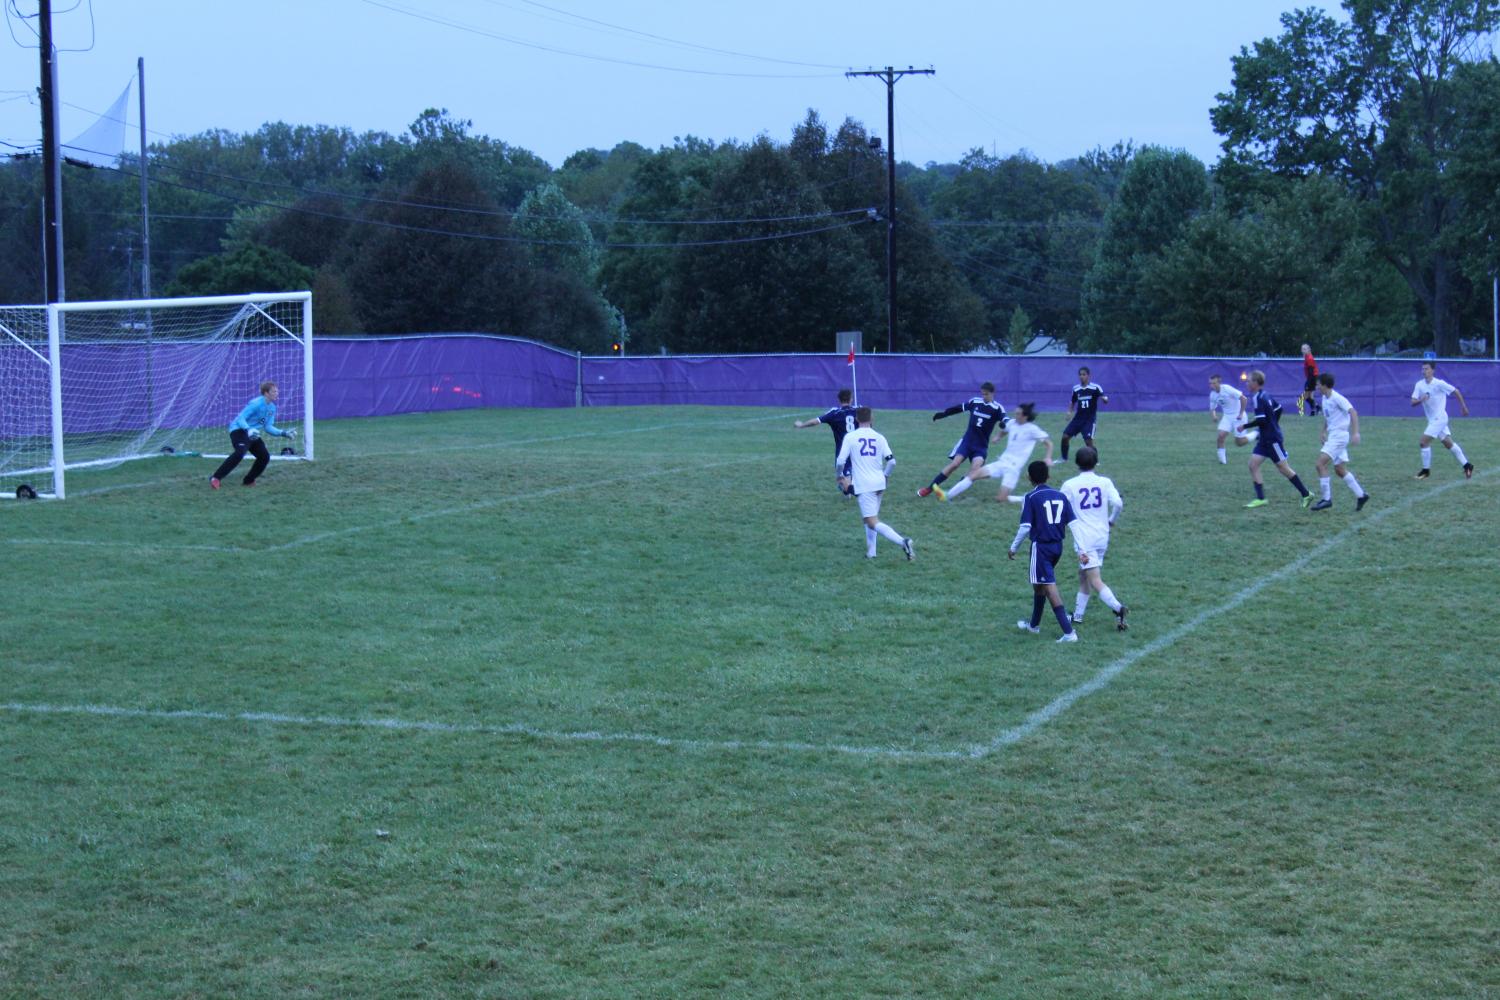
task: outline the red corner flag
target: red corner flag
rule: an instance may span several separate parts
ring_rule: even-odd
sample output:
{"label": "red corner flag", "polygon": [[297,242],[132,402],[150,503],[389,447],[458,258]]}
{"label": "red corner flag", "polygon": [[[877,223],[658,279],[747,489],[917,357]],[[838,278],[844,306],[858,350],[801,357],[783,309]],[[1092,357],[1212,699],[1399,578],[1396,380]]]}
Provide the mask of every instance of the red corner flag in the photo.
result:
{"label": "red corner flag", "polygon": [[851,345],[848,356],[847,363],[849,366],[853,366],[855,362],[855,350],[852,344]]}

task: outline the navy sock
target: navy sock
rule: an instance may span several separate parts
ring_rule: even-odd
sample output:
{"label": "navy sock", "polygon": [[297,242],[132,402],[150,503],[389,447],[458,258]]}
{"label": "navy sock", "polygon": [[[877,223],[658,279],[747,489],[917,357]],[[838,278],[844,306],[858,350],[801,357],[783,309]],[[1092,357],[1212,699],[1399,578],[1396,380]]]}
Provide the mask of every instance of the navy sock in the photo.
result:
{"label": "navy sock", "polygon": [[1302,482],[1299,475],[1293,475],[1290,480],[1291,484],[1296,488],[1301,496],[1306,496],[1310,493]]}
{"label": "navy sock", "polygon": [[936,486],[947,480],[948,474],[939,472],[932,481],[931,485]]}
{"label": "navy sock", "polygon": [[1064,634],[1071,633],[1072,629],[1071,621],[1064,605],[1060,604],[1053,607],[1053,611],[1061,627]]}
{"label": "navy sock", "polygon": [[1034,603],[1030,623],[1032,628],[1038,628],[1040,623],[1046,599],[1044,594],[1039,593],[1034,593]]}
{"label": "navy sock", "polygon": [[1061,458],[1065,460],[1068,458],[1068,454],[1070,441],[1068,437],[1064,437],[1061,441]]}
{"label": "navy sock", "polygon": [[1264,491],[1263,484],[1259,483],[1254,483],[1254,488],[1257,499],[1264,499]]}

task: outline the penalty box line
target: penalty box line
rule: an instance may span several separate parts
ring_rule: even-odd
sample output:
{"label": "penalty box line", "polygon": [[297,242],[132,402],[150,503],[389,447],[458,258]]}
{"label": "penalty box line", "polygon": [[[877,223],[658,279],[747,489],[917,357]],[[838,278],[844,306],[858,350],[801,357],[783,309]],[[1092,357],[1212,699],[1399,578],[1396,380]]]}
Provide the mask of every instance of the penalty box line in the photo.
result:
{"label": "penalty box line", "polygon": [[[561,743],[622,743],[691,750],[822,753],[895,761],[972,761],[984,759],[1031,736],[1069,710],[1080,700],[1105,688],[1134,664],[1173,645],[1210,621],[1243,605],[1269,586],[1303,570],[1351,536],[1423,501],[1465,484],[1462,479],[1405,499],[1357,522],[1271,574],[1267,574],[1223,602],[1105,666],[1089,680],[1066,691],[990,741],[957,750],[923,750],[894,747],[767,740],[711,740],[669,737],[646,733],[550,730],[523,723],[496,725],[450,723],[416,720],[295,715],[265,712],[221,712],[202,710],[150,710],[104,705],[0,704],[0,710],[16,714],[65,715],[154,720],[186,720],[479,735],[514,736]],[[1475,478],[1486,478],[1499,470],[1493,470]]]}

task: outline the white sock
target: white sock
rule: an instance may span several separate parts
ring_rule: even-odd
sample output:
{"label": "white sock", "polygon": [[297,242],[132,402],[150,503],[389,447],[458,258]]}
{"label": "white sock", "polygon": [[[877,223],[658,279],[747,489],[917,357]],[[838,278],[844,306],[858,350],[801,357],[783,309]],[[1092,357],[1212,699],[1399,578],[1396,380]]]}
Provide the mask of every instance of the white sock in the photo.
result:
{"label": "white sock", "polygon": [[1025,500],[1025,496],[1018,496],[1012,495],[1007,498],[1009,503],[1023,504]]}
{"label": "white sock", "polygon": [[875,529],[865,525],[865,531],[867,543],[867,556],[874,556],[876,552],[877,535]]}
{"label": "white sock", "polygon": [[1331,477],[1319,477],[1319,482],[1321,493],[1321,498],[1326,501],[1331,501]]}
{"label": "white sock", "polygon": [[[904,540],[902,536],[888,525],[883,522],[878,521],[874,530],[884,537],[898,545],[902,544]],[[872,542],[872,548],[874,543]]]}
{"label": "white sock", "polygon": [[947,490],[947,495],[950,499],[959,495],[968,489],[974,482],[966,477]]}
{"label": "white sock", "polygon": [[1424,447],[1420,449],[1422,465],[1422,469],[1430,469],[1431,465],[1432,453],[1431,447]]}
{"label": "white sock", "polygon": [[1073,617],[1080,620],[1084,618],[1085,612],[1090,596],[1087,592],[1079,591],[1076,596],[1075,609]]}
{"label": "white sock", "polygon": [[1463,451],[1456,441],[1452,443],[1451,451],[1460,466],[1467,464],[1467,460]]}
{"label": "white sock", "polygon": [[1363,490],[1352,472],[1347,472],[1342,478],[1345,483],[1357,497],[1361,497],[1365,495]]}
{"label": "white sock", "polygon": [[1111,610],[1118,612],[1121,607],[1121,602],[1118,601],[1112,591],[1107,585],[1103,585],[1099,591],[1099,596]]}
{"label": "white sock", "polygon": [[1219,463],[1222,464],[1227,464],[1226,448],[1218,448],[1216,451]]}

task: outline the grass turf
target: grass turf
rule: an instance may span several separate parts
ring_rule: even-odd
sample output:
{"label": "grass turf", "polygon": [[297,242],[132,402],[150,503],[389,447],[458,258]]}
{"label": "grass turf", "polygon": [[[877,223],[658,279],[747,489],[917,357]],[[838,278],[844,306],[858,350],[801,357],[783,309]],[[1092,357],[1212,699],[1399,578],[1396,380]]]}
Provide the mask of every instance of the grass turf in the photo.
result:
{"label": "grass turf", "polygon": [[[1269,508],[1250,511],[1244,448],[1217,466],[1207,415],[1103,415],[1099,447],[1127,503],[1104,573],[1133,614],[1123,635],[1096,598],[1076,646],[1015,632],[1030,603],[1023,562],[1003,558],[1019,507],[995,504],[986,483],[951,505],[912,496],[940,465],[959,428],[908,412],[876,415],[901,460],[882,517],[918,543],[916,564],[887,543],[867,562],[855,507],[832,490],[828,432],[792,430],[790,411],[646,409],[458,413],[319,424],[317,464],[276,464],[257,488],[208,491],[203,460],[165,459],[69,477],[69,502],[0,505],[0,547],[10,566],[0,661],[0,992],[6,995],[951,996],[1485,996],[1500,993],[1497,681],[1493,562],[1481,540],[1495,508],[1496,426],[1459,419],[1455,428],[1481,473],[1471,482],[1439,451],[1432,482],[1414,483],[1417,420],[1366,420],[1352,466],[1375,499],[1361,514],[1336,479],[1333,512],[1305,513],[1287,483],[1268,471]],[[1123,672],[1010,743],[1001,736],[1110,666]],[[1315,421],[1286,418],[1293,463],[1314,490]]]}

